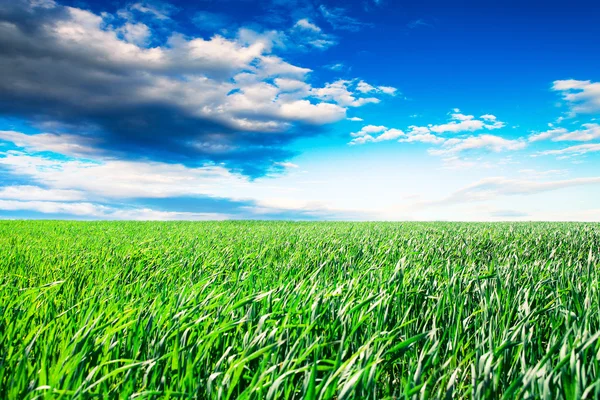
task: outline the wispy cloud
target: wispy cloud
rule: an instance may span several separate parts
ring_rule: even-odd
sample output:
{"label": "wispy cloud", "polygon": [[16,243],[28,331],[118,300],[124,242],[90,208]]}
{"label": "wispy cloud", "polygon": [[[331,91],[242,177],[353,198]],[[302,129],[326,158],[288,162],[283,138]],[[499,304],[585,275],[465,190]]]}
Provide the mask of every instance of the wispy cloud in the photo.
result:
{"label": "wispy cloud", "polygon": [[588,124],[583,124],[581,129],[570,131],[565,128],[559,128],[551,129],[547,131],[530,135],[528,140],[531,142],[535,142],[549,139],[553,141],[578,141],[582,142],[589,141],[600,138],[600,125],[596,123],[586,123]]}
{"label": "wispy cloud", "polygon": [[559,156],[562,155],[575,156],[593,152],[600,152],[600,143],[596,143],[594,144],[588,144],[578,145],[567,147],[562,149],[554,150],[549,150],[540,152],[537,154],[544,155],[555,155]]}
{"label": "wispy cloud", "polygon": [[433,155],[446,155],[455,154],[466,151],[483,149],[488,150],[493,152],[512,151],[524,149],[527,145],[525,141],[520,139],[513,140],[494,135],[486,134],[482,134],[484,135],[472,136],[465,138],[454,138],[446,140],[443,144],[441,149],[430,149],[429,153]]}
{"label": "wispy cloud", "polygon": [[326,49],[337,44],[337,38],[330,34],[323,32],[321,28],[307,18],[304,18],[297,21],[293,27],[288,33],[294,43],[299,44],[303,44],[309,48]]}
{"label": "wispy cloud", "polygon": [[510,179],[502,177],[489,177],[481,180],[458,190],[443,199],[418,203],[419,207],[435,205],[448,205],[460,203],[484,201],[496,198],[500,196],[530,195],[580,186],[593,185],[600,185],[600,177],[591,177],[552,181],[546,181],[542,182],[529,180]]}
{"label": "wispy cloud", "polygon": [[206,11],[199,11],[194,14],[192,18],[192,22],[199,28],[204,29],[210,31],[216,31],[225,28],[229,28],[233,25],[233,21],[229,15],[222,13]]}
{"label": "wispy cloud", "polygon": [[70,217],[78,217],[86,219],[131,220],[223,220],[232,218],[232,216],[226,214],[212,213],[203,213],[181,212],[165,211],[146,208],[119,208],[88,202],[70,202],[48,201],[26,201],[4,200],[0,199],[0,210],[7,211],[31,211],[46,214],[64,214]]}
{"label": "wispy cloud", "polygon": [[431,23],[427,22],[423,19],[415,19],[417,20],[410,21],[407,25],[407,26],[409,29],[413,29],[421,27],[425,27],[432,28],[435,26]]}
{"label": "wispy cloud", "polygon": [[356,32],[366,27],[372,26],[372,24],[366,23],[359,20],[355,18],[348,16],[345,9],[341,8],[329,8],[324,5],[320,5],[319,9],[323,17],[334,29],[347,31]]}

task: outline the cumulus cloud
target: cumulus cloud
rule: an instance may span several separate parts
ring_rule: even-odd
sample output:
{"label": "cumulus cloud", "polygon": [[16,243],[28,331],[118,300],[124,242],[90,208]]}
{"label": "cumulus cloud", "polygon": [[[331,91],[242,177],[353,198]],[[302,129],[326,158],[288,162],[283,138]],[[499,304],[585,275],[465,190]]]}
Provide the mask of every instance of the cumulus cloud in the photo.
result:
{"label": "cumulus cloud", "polygon": [[[54,4],[32,7],[30,0],[16,0],[0,7],[0,114],[23,117],[41,123],[56,121],[73,128],[58,133],[63,145],[93,147],[96,151],[130,159],[150,159],[194,166],[224,162],[232,168],[254,176],[262,174],[275,162],[290,158],[292,154],[285,145],[299,136],[319,134],[320,126],[345,119],[347,108],[380,101],[374,96],[367,97],[335,92],[335,87],[314,88],[309,82],[311,70],[288,63],[272,52],[283,39],[278,32],[258,32],[241,28],[235,36],[190,37],[174,32],[161,45],[156,42],[148,25],[108,14],[99,15],[82,9]],[[159,7],[157,3],[138,2],[129,6],[123,13],[143,13],[160,20],[168,19],[173,10]],[[34,140],[48,144],[52,138],[42,137]],[[306,30],[307,24],[302,23],[296,28]]]}
{"label": "cumulus cloud", "polygon": [[426,128],[435,133],[455,133],[481,130],[484,129],[490,130],[499,129],[505,126],[505,123],[497,120],[495,116],[487,114],[480,119],[476,119],[473,115],[466,115],[459,112],[451,113],[451,119],[448,123],[437,125],[430,125]]}
{"label": "cumulus cloud", "polygon": [[365,135],[370,134],[382,132],[388,129],[388,128],[384,126],[366,125],[368,126],[364,126],[361,130],[357,132],[351,133],[351,136],[356,137],[367,136]]}
{"label": "cumulus cloud", "polygon": [[376,88],[362,80],[357,84],[356,89],[356,90],[362,93],[368,93],[376,90]]}
{"label": "cumulus cloud", "polygon": [[359,107],[371,103],[377,104],[381,101],[378,97],[372,97],[376,94],[384,94],[389,95],[394,93],[387,89],[387,93],[369,84],[362,80],[356,82],[356,80],[343,80],[341,79],[331,83],[327,83],[323,88],[313,88],[310,93],[317,98],[326,101],[331,101],[343,107]]}
{"label": "cumulus cloud", "polygon": [[440,143],[445,141],[435,135],[448,133],[455,134],[463,132],[472,132],[480,130],[496,130],[504,127],[505,123],[498,120],[496,116],[489,114],[482,115],[480,118],[476,118],[472,115],[466,115],[462,113],[456,107],[451,114],[449,122],[442,124],[430,124],[427,126],[411,126],[410,129],[413,137],[404,141],[417,141],[429,143]]}
{"label": "cumulus cloud", "polygon": [[363,127],[360,131],[352,133],[351,132],[351,136],[356,137],[348,143],[351,145],[357,145],[364,144],[370,142],[378,142],[394,140],[405,135],[403,131],[394,128],[390,129],[384,126],[367,125]]}
{"label": "cumulus cloud", "polygon": [[407,133],[407,137],[399,140],[401,142],[406,142],[410,143],[415,142],[435,144],[443,143],[446,140],[442,138],[431,133],[429,129],[425,127],[413,126],[409,126],[409,130]]}
{"label": "cumulus cloud", "polygon": [[[355,138],[348,143],[354,145],[396,139],[400,142],[409,143],[424,143],[436,145],[441,145],[441,148],[434,148],[429,150],[429,154],[444,156],[448,159],[461,152],[469,150],[484,149],[495,152],[507,150],[519,150],[526,147],[526,142],[521,139],[513,140],[490,134],[485,134],[476,136],[445,138],[438,135],[444,133],[456,133],[473,131],[483,129],[492,130],[502,128],[505,124],[489,113],[477,119],[472,115],[461,114],[459,109],[455,109],[451,116],[451,120],[448,124],[421,126],[411,125],[406,132],[396,129],[389,129],[384,126],[366,125],[359,132],[350,133]],[[373,86],[362,84],[363,91],[368,93]],[[371,134],[384,132],[376,136]]]}
{"label": "cumulus cloud", "polygon": [[593,82],[589,80],[584,81],[580,80],[569,79],[567,80],[557,80],[553,82],[552,89],[561,93],[564,101],[568,104],[571,110],[572,114],[590,114],[600,112],[600,82]]}
{"label": "cumulus cloud", "polygon": [[378,86],[376,89],[381,92],[390,95],[395,95],[397,91],[397,88],[392,87],[388,86]]}
{"label": "cumulus cloud", "polygon": [[369,84],[363,80],[360,80],[356,86],[356,90],[364,94],[369,93],[382,93],[393,96],[397,92],[397,88],[392,87],[388,86],[379,86],[375,87],[375,86]]}
{"label": "cumulus cloud", "polygon": [[121,35],[126,42],[134,44],[142,47],[147,45],[149,41],[151,36],[151,32],[148,26],[142,23],[135,23],[127,22],[122,26],[117,29],[116,28],[116,32]]}

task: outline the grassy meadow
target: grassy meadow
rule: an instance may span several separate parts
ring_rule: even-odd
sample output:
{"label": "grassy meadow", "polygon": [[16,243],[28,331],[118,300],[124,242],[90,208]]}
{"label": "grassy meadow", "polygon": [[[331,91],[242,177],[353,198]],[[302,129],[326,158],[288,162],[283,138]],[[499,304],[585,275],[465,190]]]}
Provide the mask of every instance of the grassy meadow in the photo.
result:
{"label": "grassy meadow", "polygon": [[159,222],[98,222],[0,221],[0,399],[110,398],[153,399],[195,398],[202,399],[437,399],[450,398],[501,399],[600,399],[600,224],[566,223],[503,223],[497,224],[429,223]]}

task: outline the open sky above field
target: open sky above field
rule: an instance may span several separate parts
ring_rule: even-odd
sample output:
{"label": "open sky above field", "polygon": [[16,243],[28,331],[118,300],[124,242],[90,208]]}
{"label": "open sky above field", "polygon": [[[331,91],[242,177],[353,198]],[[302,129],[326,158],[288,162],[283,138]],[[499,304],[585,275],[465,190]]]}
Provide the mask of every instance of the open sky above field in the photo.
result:
{"label": "open sky above field", "polygon": [[589,1],[422,1],[240,0],[170,1],[0,0],[0,218],[154,219],[245,219],[456,220],[600,220],[600,3]]}

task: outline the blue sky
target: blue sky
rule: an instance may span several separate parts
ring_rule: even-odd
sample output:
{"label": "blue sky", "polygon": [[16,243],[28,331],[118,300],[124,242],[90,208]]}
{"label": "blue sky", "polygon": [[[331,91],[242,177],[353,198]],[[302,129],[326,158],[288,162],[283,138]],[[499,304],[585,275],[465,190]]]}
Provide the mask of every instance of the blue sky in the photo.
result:
{"label": "blue sky", "polygon": [[600,220],[600,73],[600,5],[587,1],[551,2],[481,1],[418,1],[365,0],[353,2],[276,0],[176,1],[98,1],[19,0],[0,2],[0,218],[137,219],[455,220],[476,221],[521,220]]}

